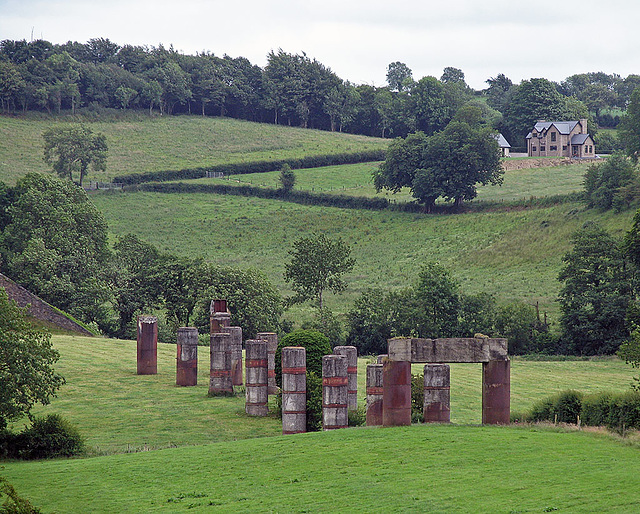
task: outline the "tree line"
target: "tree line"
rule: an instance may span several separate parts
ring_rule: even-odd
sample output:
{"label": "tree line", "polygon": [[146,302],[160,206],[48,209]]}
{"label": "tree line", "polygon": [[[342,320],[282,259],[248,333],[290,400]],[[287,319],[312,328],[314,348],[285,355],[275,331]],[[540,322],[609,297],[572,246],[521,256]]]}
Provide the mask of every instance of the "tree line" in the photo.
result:
{"label": "tree line", "polygon": [[414,80],[408,65],[398,61],[388,64],[386,86],[353,84],[340,78],[328,67],[303,53],[293,54],[281,50],[268,52],[266,65],[262,68],[243,57],[217,56],[208,52],[186,55],[161,45],[156,47],[120,45],[103,38],[94,38],[85,43],[53,44],[44,40],[4,40],[0,42],[0,109],[4,112],[36,110],[57,113],[63,110],[114,108],[121,109],[144,109],[162,114],[195,113],[384,137],[403,137],[418,130],[430,135],[445,128],[461,107],[470,103],[481,106],[487,125],[504,133],[514,147],[524,146],[523,138],[537,119],[575,119],[591,117],[590,131],[597,124],[615,127],[620,117],[615,113],[625,109],[632,93],[640,84],[640,75],[622,76],[600,72],[573,75],[558,83],[542,79],[531,79],[515,84],[503,74],[487,79],[488,88],[476,92],[466,84],[462,69],[446,67],[440,78],[429,76]]}

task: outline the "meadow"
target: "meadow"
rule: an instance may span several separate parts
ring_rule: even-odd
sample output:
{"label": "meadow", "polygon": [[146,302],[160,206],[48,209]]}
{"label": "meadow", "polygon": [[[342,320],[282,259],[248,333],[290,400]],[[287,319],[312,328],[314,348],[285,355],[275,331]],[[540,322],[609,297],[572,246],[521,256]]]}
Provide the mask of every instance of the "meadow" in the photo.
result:
{"label": "meadow", "polygon": [[[417,425],[393,428],[360,427],[332,432],[282,436],[280,421],[274,416],[253,419],[245,415],[242,390],[233,398],[207,398],[208,347],[199,347],[199,386],[187,388],[175,386],[175,345],[160,344],[157,376],[135,375],[136,342],[54,335],[54,344],[62,354],[58,369],[68,380],[50,406],[38,409],[38,414],[58,412],[77,425],[88,440],[90,458],[24,462],[3,462],[0,473],[44,512],[68,512],[229,511],[276,511],[280,512],[341,511],[540,512],[546,509],[591,512],[633,511],[640,507],[640,464],[635,438],[621,439],[596,431],[579,431],[540,426],[480,427],[481,365],[452,365],[452,426]],[[623,391],[629,387],[634,370],[615,358],[586,361],[536,362],[514,359],[512,366],[512,410],[526,410],[535,401],[563,389]],[[363,398],[366,358],[359,359],[359,402]]]}
{"label": "meadow", "polygon": [[43,161],[43,144],[42,133],[50,127],[80,120],[95,132],[105,134],[109,148],[106,172],[89,172],[87,180],[108,182],[115,176],[132,173],[181,169],[236,162],[266,161],[287,158],[298,158],[308,155],[320,155],[386,148],[388,140],[355,135],[264,124],[232,119],[195,116],[151,117],[139,113],[118,112],[107,117],[52,117],[41,115],[17,117],[0,116],[0,175],[3,182],[12,185],[27,172],[49,172],[52,168]]}

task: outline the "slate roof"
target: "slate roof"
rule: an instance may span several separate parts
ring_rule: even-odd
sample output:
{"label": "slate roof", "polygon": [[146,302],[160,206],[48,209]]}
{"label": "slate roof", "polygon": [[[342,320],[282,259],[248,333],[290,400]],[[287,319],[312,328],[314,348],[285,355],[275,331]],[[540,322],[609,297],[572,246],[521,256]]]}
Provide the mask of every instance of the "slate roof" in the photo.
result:
{"label": "slate roof", "polygon": [[[570,133],[580,121],[573,120],[575,121],[566,121],[544,122],[537,122],[534,127],[537,132],[540,133],[546,132],[551,126],[555,126],[559,133],[565,135]],[[530,139],[532,136],[532,132],[528,132],[527,139]]]}
{"label": "slate roof", "polygon": [[498,134],[494,136],[499,145],[500,148],[511,148],[511,146],[506,139],[501,133],[498,133]]}
{"label": "slate roof", "polygon": [[571,144],[574,145],[580,145],[584,144],[587,139],[589,138],[589,134],[575,134],[571,139]]}

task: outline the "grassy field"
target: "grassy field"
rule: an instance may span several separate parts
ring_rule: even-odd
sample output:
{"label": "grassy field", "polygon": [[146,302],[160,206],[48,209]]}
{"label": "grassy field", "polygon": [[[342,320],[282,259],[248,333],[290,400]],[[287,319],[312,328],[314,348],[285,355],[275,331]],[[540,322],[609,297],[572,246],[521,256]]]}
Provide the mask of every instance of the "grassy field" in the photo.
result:
{"label": "grassy field", "polygon": [[[122,113],[101,121],[84,120],[93,131],[105,134],[109,148],[106,172],[90,172],[87,179],[105,181],[117,175],[160,170],[172,170],[226,163],[301,157],[307,155],[319,155],[385,148],[389,141],[376,138],[267,124],[261,124],[226,118],[204,118],[200,116],[150,117],[136,113]],[[73,121],[70,117],[57,118],[41,116],[17,117],[0,116],[0,175],[2,181],[11,185],[27,172],[36,171],[48,172],[51,168],[43,162],[43,146],[42,133],[50,127]]]}
{"label": "grassy field", "polygon": [[[92,458],[30,462],[3,462],[0,471],[25,496],[46,512],[67,512],[230,511],[288,512],[333,511],[341,504],[340,511],[541,512],[546,509],[588,512],[630,512],[640,508],[640,462],[637,445],[628,445],[600,433],[570,432],[540,427],[477,427],[480,417],[481,365],[456,365],[452,367],[452,425],[393,428],[364,428],[280,437],[281,425],[276,417],[250,418],[243,414],[243,398],[207,398],[208,348],[199,347],[199,386],[188,388],[175,387],[175,345],[159,345],[158,376],[135,375],[136,342],[54,335],[54,345],[62,352],[58,368],[68,381],[52,404],[38,412],[59,412],[79,426],[91,447]],[[532,402],[563,389],[623,391],[629,387],[633,370],[617,359],[569,362],[528,362],[515,359],[512,365],[512,410],[528,410]],[[359,360],[359,391],[363,391],[366,360]]]}
{"label": "grassy field", "polygon": [[467,293],[488,292],[505,301],[522,300],[532,303],[539,302],[545,311],[558,312],[555,300],[560,285],[557,279],[562,257],[569,249],[571,234],[589,220],[596,220],[619,237],[630,228],[633,210],[618,214],[586,210],[579,204],[566,204],[538,209],[485,212],[470,214],[434,215],[379,211],[365,211],[307,206],[272,200],[219,195],[196,194],[125,193],[94,195],[93,200],[106,217],[112,234],[123,235],[134,230],[142,238],[164,250],[193,257],[201,255],[207,259],[222,264],[261,269],[285,295],[290,292],[283,280],[284,263],[289,259],[288,252],[297,238],[316,232],[342,237],[351,247],[357,262],[353,272],[347,277],[348,291],[340,296],[327,295],[328,305],[337,312],[346,312],[355,298],[368,287],[394,288],[407,286],[415,281],[421,264],[436,259],[451,269]]}

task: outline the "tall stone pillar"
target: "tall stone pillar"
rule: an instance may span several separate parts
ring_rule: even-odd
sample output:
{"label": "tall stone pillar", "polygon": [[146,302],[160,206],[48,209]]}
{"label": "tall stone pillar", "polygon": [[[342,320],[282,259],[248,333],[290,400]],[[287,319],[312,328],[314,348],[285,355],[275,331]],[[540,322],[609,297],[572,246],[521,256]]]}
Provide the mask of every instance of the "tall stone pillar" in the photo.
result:
{"label": "tall stone pillar", "polygon": [[325,355],[322,360],[323,406],[323,430],[327,430],[343,428],[347,428],[348,424],[348,384],[347,367],[348,369],[347,357],[340,355]]}
{"label": "tall stone pillar", "polygon": [[275,359],[278,343],[278,338],[276,333],[268,332],[261,332],[256,335],[257,340],[263,340],[267,342],[268,374],[268,394],[273,395],[279,392],[276,382],[275,371]]}
{"label": "tall stone pillar", "polygon": [[366,426],[378,426],[383,424],[383,364],[368,364],[366,370],[366,389],[367,399]]}
{"label": "tall stone pillar", "polygon": [[483,363],[482,408],[482,424],[510,424],[510,360],[495,360]]}
{"label": "tall stone pillar", "polygon": [[231,373],[231,334],[224,332],[219,332],[210,334],[210,373],[209,396],[233,396],[233,389]]}
{"label": "tall stone pillar", "polygon": [[428,364],[424,366],[424,393],[423,410],[425,423],[433,422],[450,423],[450,366],[446,364]]}
{"label": "tall stone pillar", "polygon": [[306,349],[303,347],[284,347],[282,351],[282,412],[283,434],[293,434],[306,432]]}
{"label": "tall stone pillar", "polygon": [[197,370],[198,329],[194,327],[180,327],[177,331],[177,360],[176,385],[181,386],[193,386],[197,385]]}
{"label": "tall stone pillar", "polygon": [[232,384],[235,386],[243,386],[242,353],[242,327],[227,327],[223,330],[231,335],[231,366]]}
{"label": "tall stone pillar", "polygon": [[411,363],[408,361],[397,361],[386,359],[383,365],[383,426],[402,426],[411,424]]}
{"label": "tall stone pillar", "polygon": [[348,381],[348,410],[357,410],[357,374],[358,370],[357,367],[358,361],[357,348],[354,346],[336,346],[334,349],[334,354],[339,355],[343,355],[347,357],[348,369],[347,367]]}
{"label": "tall stone pillar", "polygon": [[212,300],[210,307],[210,332],[211,334],[225,331],[223,329],[230,326],[230,315],[227,309],[227,304],[226,300]]}
{"label": "tall stone pillar", "polygon": [[245,361],[246,369],[246,383],[245,387],[246,395],[245,411],[248,415],[257,416],[266,416],[268,413],[268,380],[267,343],[262,340],[247,340],[245,343],[246,357]]}
{"label": "tall stone pillar", "polygon": [[153,316],[138,316],[137,323],[137,375],[148,375],[157,374],[157,340],[158,336],[157,317]]}

